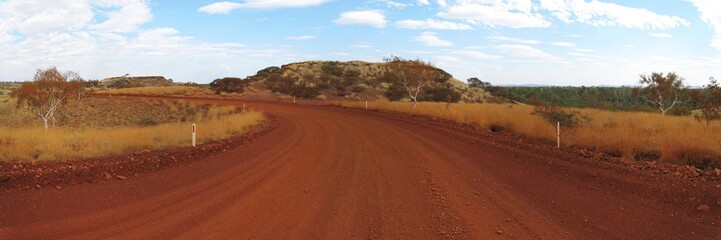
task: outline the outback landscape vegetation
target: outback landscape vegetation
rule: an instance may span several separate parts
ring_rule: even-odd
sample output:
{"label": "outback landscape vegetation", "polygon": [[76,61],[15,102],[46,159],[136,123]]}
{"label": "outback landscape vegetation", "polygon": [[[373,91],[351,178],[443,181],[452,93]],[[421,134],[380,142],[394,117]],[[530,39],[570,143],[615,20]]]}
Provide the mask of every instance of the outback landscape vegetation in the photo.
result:
{"label": "outback landscape vegetation", "polygon": [[369,1],[300,0],[296,1],[246,0],[200,3],[156,0],[49,2],[0,1],[0,193],[0,239],[598,239],[718,239],[721,234],[721,86],[718,81],[721,43],[721,2],[703,0],[628,3],[619,0]]}

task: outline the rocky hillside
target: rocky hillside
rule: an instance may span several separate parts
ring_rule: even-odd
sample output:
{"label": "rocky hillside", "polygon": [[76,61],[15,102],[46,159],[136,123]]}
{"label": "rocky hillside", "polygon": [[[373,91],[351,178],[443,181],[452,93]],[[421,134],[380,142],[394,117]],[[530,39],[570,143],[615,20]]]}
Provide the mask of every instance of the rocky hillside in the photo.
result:
{"label": "rocky hillside", "polygon": [[[365,100],[372,100],[383,98],[394,100],[400,100],[407,99],[407,94],[400,84],[396,83],[393,75],[387,72],[386,63],[372,63],[360,61],[339,62],[331,61],[308,61],[287,64],[280,67],[269,67],[258,71],[256,75],[250,76],[246,79],[248,83],[246,92],[270,91],[280,95],[288,95],[300,98],[328,100],[346,99]],[[469,88],[468,85],[454,78],[442,69],[434,68],[438,72],[439,78],[422,92],[418,99],[424,101],[485,102],[490,96],[480,88]]]}
{"label": "rocky hillside", "polygon": [[132,77],[125,75],[127,76],[115,77],[107,78],[100,81],[101,85],[110,88],[116,88],[139,87],[162,86],[168,86],[173,84],[172,80],[169,80],[162,76],[142,76]]}

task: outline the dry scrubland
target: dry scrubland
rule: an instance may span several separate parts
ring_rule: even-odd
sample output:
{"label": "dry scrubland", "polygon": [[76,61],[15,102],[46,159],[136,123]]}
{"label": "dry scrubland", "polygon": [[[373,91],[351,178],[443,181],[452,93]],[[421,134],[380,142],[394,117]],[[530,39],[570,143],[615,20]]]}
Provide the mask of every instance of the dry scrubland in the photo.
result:
{"label": "dry scrubland", "polygon": [[[124,114],[123,107],[118,107],[118,111],[109,111],[115,114],[82,115],[83,122],[91,122],[95,119],[113,119],[126,115],[116,125],[85,127],[60,126],[44,130],[36,116],[23,114],[23,109],[9,109],[7,103],[14,102],[6,97],[0,99],[0,107],[4,112],[3,116],[11,116],[15,118],[21,116],[30,117],[26,121],[32,121],[33,126],[10,127],[0,119],[0,160],[7,161],[42,160],[50,160],[74,158],[83,158],[124,154],[147,150],[151,150],[190,145],[190,137],[191,121],[198,125],[197,138],[199,143],[226,138],[245,131],[264,120],[261,112],[242,112],[232,106],[217,106],[201,105],[185,102],[168,102],[152,101],[146,102],[153,110],[143,107],[143,101],[92,99],[85,99],[85,104],[102,105],[101,109],[107,108],[108,101],[133,109],[140,109],[139,114]],[[85,111],[94,107],[85,106]]]}
{"label": "dry scrubland", "polygon": [[100,94],[119,94],[156,96],[161,95],[178,95],[183,96],[206,95],[212,95],[215,93],[213,91],[207,88],[188,86],[164,86],[160,87],[148,87],[126,88],[115,89],[101,90],[94,92]]}
{"label": "dry scrubland", "polygon": [[[103,128],[122,127],[145,126],[163,123],[194,120],[207,114],[210,105],[205,105],[184,101],[166,101],[135,99],[125,99],[115,98],[111,99],[95,98],[84,98],[78,101],[74,99],[62,105],[60,110],[56,114],[56,124],[65,128],[81,129],[90,128]],[[38,127],[43,121],[33,112],[26,108],[17,108],[15,98],[0,96],[0,112],[5,113],[0,115],[0,126],[16,128],[21,127]]]}
{"label": "dry scrubland", "polygon": [[[577,146],[594,149],[631,159],[642,160],[657,160],[674,163],[692,165],[703,168],[721,167],[721,133],[721,122],[713,121],[709,126],[690,117],[665,116],[654,113],[626,112],[616,112],[588,109],[580,109],[581,114],[588,116],[589,120],[581,123],[575,127],[561,127],[562,146]],[[421,102],[414,111],[409,103],[403,102],[374,101],[369,103],[369,109],[407,113],[429,116],[461,123],[475,124],[485,128],[496,126],[521,135],[556,142],[556,126],[537,115],[532,115],[533,107],[525,105],[469,104],[462,103],[454,104]],[[365,108],[365,102],[332,102],[333,105],[358,108]]]}

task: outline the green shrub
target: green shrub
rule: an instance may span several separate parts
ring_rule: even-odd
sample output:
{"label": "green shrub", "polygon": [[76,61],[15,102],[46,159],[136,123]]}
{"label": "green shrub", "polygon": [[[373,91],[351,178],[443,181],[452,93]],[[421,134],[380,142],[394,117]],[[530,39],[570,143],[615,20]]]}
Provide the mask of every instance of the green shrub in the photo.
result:
{"label": "green shrub", "polygon": [[351,88],[351,91],[356,93],[360,93],[366,90],[366,88],[362,86],[356,85]]}
{"label": "green shrub", "polygon": [[329,82],[319,82],[316,86],[318,89],[323,90],[329,89],[331,85],[330,84]]}
{"label": "green shrub", "polygon": [[387,98],[391,101],[398,101],[402,99],[407,96],[407,92],[404,86],[400,84],[396,83],[393,83],[387,90],[385,94],[386,98]]}
{"label": "green shrub", "polygon": [[530,101],[534,105],[534,109],[531,114],[540,116],[549,122],[553,124],[560,123],[560,125],[568,127],[573,127],[579,124],[584,121],[589,121],[588,116],[583,115],[578,111],[570,110],[566,110],[556,105],[550,104],[536,98],[535,98]]}
{"label": "green shrub", "polygon": [[681,116],[688,116],[692,114],[691,110],[688,107],[682,106],[681,107],[673,108],[668,111],[668,112],[670,115]]}
{"label": "green shrub", "polygon": [[457,102],[461,100],[461,94],[452,89],[443,87],[436,87],[425,90],[425,95],[423,100],[427,101],[444,102]]}
{"label": "green shrub", "polygon": [[216,79],[212,81],[209,85],[211,89],[215,91],[216,94],[220,94],[221,92],[234,93],[232,92],[241,93],[244,91],[245,86],[247,82],[242,79],[233,77],[226,77],[224,78]]}
{"label": "green shrub", "polygon": [[140,125],[143,126],[153,126],[158,124],[159,123],[155,120],[151,118],[143,118],[142,120],[141,118]]}

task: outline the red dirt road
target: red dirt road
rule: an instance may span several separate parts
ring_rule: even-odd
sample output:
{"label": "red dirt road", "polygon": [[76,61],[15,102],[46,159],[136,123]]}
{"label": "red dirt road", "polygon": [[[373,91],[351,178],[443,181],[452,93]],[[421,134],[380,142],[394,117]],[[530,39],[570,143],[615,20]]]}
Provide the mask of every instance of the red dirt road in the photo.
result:
{"label": "red dirt road", "polygon": [[[721,235],[719,206],[715,202],[721,191],[711,182],[686,182],[667,176],[656,177],[576,159],[560,151],[539,152],[526,149],[525,144],[511,144],[490,133],[480,137],[431,124],[387,114],[329,107],[266,103],[248,103],[254,108],[262,110],[277,118],[279,124],[275,130],[251,142],[204,160],[120,180],[72,186],[0,192],[0,239],[176,239],[432,239],[441,238],[464,239],[718,239]],[[697,211],[696,206],[703,203],[710,205],[710,211]]]}

